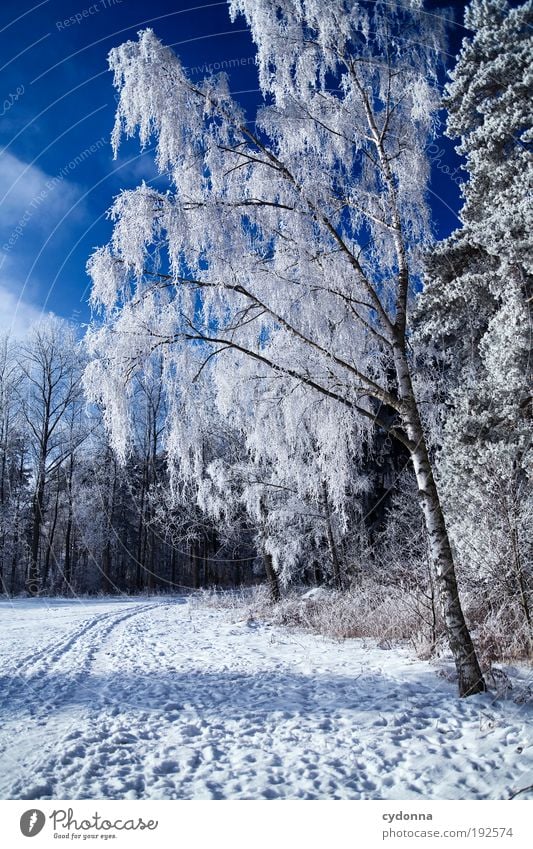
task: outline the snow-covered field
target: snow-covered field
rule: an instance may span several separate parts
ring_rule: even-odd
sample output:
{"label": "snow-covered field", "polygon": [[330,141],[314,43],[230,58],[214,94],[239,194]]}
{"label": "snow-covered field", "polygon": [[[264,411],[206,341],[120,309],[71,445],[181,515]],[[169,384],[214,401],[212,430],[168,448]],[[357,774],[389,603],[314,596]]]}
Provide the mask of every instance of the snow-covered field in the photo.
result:
{"label": "snow-covered field", "polygon": [[310,634],[239,621],[236,612],[212,608],[190,599],[161,600],[145,598],[114,600],[22,600],[0,602],[1,708],[0,743],[0,797],[6,799],[62,798],[243,799],[299,798],[304,799],[502,799],[533,782],[532,706],[486,695],[457,700],[453,686],[437,676],[435,668],[402,650],[382,650],[368,642],[353,640],[339,643]]}

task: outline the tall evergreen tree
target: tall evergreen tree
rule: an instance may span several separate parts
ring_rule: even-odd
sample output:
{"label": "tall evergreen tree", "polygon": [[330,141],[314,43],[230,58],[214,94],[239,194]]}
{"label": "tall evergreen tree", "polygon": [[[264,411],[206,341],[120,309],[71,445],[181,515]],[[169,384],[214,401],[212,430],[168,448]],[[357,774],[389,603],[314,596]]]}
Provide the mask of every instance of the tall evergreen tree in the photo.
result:
{"label": "tall evergreen tree", "polygon": [[462,226],[436,248],[428,264],[427,284],[420,300],[421,336],[444,364],[446,406],[443,410],[439,443],[439,472],[455,544],[462,562],[475,580],[512,588],[519,598],[528,629],[531,625],[531,575],[527,570],[528,528],[533,512],[530,495],[531,361],[531,306],[533,264],[530,189],[532,177],[530,101],[533,49],[533,5],[530,1],[516,8],[495,0],[474,0],[466,11],[465,23],[475,34],[465,40],[445,93],[445,105],[448,110],[447,135],[459,141],[458,152],[464,156],[467,179],[463,186]]}

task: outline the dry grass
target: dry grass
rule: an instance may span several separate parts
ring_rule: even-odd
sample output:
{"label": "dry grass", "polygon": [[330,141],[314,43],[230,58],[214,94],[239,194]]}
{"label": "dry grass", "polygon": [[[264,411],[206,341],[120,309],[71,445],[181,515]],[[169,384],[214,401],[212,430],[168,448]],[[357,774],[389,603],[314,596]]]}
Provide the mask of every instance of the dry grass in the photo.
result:
{"label": "dry grass", "polygon": [[365,585],[341,592],[321,588],[313,591],[296,589],[287,592],[279,603],[273,604],[270,600],[267,587],[259,586],[240,591],[227,591],[205,590],[196,595],[201,604],[237,611],[237,615],[288,627],[298,627],[340,640],[351,638],[374,638],[384,647],[400,641],[412,640],[419,653],[426,651],[429,640],[426,626],[421,616],[421,609],[414,597],[395,587],[385,587],[369,580]]}
{"label": "dry grass", "polygon": [[[434,634],[430,625],[424,599],[395,586],[386,586],[368,578],[364,583],[343,592],[320,588],[311,591],[307,588],[289,590],[278,604],[273,604],[264,585],[233,591],[203,590],[193,595],[201,604],[235,611],[236,616],[288,627],[302,628],[334,639],[365,638],[375,639],[381,647],[387,648],[398,642],[409,642],[418,656],[424,659],[445,654],[448,650],[442,622],[439,617]],[[497,610],[488,613],[480,608],[476,598],[467,596],[464,600],[465,612],[470,625],[483,669],[491,670],[493,663],[527,659],[532,657],[531,635],[518,604],[508,603]]]}

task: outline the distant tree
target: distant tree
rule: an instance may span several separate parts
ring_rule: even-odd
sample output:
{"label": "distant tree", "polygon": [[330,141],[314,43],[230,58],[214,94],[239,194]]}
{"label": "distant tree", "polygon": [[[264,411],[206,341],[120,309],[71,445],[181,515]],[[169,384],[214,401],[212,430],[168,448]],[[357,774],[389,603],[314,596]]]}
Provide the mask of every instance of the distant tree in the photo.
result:
{"label": "distant tree", "polygon": [[19,561],[24,559],[25,528],[27,520],[28,502],[28,451],[24,441],[19,394],[22,375],[17,363],[15,342],[7,336],[1,336],[0,341],[0,586],[2,592],[14,592],[17,587]]}
{"label": "distant tree", "polygon": [[68,323],[52,316],[33,327],[19,350],[19,367],[24,379],[21,385],[21,405],[32,457],[32,524],[30,536],[30,558],[26,586],[29,594],[38,594],[42,587],[40,559],[43,526],[45,519],[47,492],[50,480],[72,456],[78,446],[85,438],[85,432],[73,436],[70,424],[83,402],[81,375],[83,368],[79,345],[74,332]]}

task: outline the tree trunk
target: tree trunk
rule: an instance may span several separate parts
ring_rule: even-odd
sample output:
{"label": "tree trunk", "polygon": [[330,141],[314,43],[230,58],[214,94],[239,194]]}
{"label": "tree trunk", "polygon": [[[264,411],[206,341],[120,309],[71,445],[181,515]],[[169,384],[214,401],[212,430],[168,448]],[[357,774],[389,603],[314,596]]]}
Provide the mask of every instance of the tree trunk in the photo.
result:
{"label": "tree trunk", "polygon": [[146,538],[145,519],[145,507],[146,479],[147,475],[146,470],[146,462],[143,466],[143,470],[140,499],[139,516],[137,534],[136,576],[136,588],[139,592],[143,590],[145,581],[145,563],[144,558]]}
{"label": "tree trunk", "polygon": [[171,561],[170,565],[171,577],[171,586],[173,590],[175,590],[176,584],[176,549],[172,546],[171,555]]}
{"label": "tree trunk", "polygon": [[26,589],[30,595],[35,596],[39,594],[41,586],[41,580],[39,564],[40,535],[43,518],[45,486],[44,472],[39,478],[33,501],[32,533],[31,540],[30,561],[26,585]]}
{"label": "tree trunk", "polygon": [[66,528],[64,546],[65,544],[64,578],[67,591],[72,590],[72,551],[71,544],[73,519],[72,514],[72,508],[69,504],[69,510]]}
{"label": "tree trunk", "polygon": [[199,543],[195,540],[191,545],[190,555],[192,574],[192,585],[194,589],[198,589],[200,586],[200,575],[199,571],[200,567],[199,560],[200,560],[199,553]]}
{"label": "tree trunk", "polygon": [[344,584],[342,572],[342,567],[334,535],[331,517],[331,513],[326,482],[322,481],[322,494],[326,525],[327,538],[329,547],[333,573],[334,585],[337,590],[342,590]]}
{"label": "tree trunk", "polygon": [[431,643],[430,652],[433,656],[437,642],[437,605],[438,603],[436,598],[434,574],[432,566],[432,559],[429,547],[429,541],[426,534],[427,571],[428,575],[430,608],[431,618],[430,626],[431,630]]}
{"label": "tree trunk", "polygon": [[58,481],[54,508],[54,512],[47,540],[45,560],[42,578],[42,587],[46,588],[48,581],[53,544],[57,525],[59,510],[59,479]]}
{"label": "tree trunk", "polygon": [[157,585],[155,572],[154,545],[154,537],[152,529],[150,527],[146,532],[145,549],[144,553],[145,575],[145,584],[151,591]]}
{"label": "tree trunk", "polygon": [[419,490],[419,494],[428,532],[430,549],[443,616],[450,646],[458,673],[460,695],[465,696],[485,691],[486,688],[468,628],[465,621],[459,597],[453,558],[441,505],[424,443],[420,441],[412,455],[412,459]]}
{"label": "tree trunk", "polygon": [[64,579],[67,591],[72,591],[72,562],[73,558],[72,545],[73,517],[73,482],[75,458],[73,450],[69,458],[69,463],[67,481],[67,496],[68,500],[67,519],[64,544],[65,548],[64,561]]}
{"label": "tree trunk", "polygon": [[18,523],[15,532],[13,547],[13,553],[11,565],[10,590],[11,595],[14,595],[16,590],[16,584],[18,557],[19,533]]}
{"label": "tree trunk", "polygon": [[209,587],[210,585],[210,575],[209,552],[209,543],[208,532],[206,531],[203,538],[202,549],[203,578],[204,586]]}
{"label": "tree trunk", "polygon": [[102,562],[102,587],[105,592],[109,592],[112,590],[111,571],[111,547],[110,540],[108,539],[103,549]]}
{"label": "tree trunk", "polygon": [[485,691],[486,687],[481,671],[474,646],[464,617],[458,591],[454,562],[444,517],[428,454],[425,438],[417,409],[410,410],[408,433],[415,446],[411,456],[417,482],[420,502],[424,514],[429,544],[429,548],[447,636],[457,671],[460,696],[466,696]]}
{"label": "tree trunk", "polygon": [[[239,557],[236,557],[233,566],[233,585],[239,587],[242,582],[241,561]],[[235,553],[238,554],[242,553],[238,547]]]}
{"label": "tree trunk", "polygon": [[410,451],[418,488],[419,499],[424,514],[435,581],[448,639],[458,675],[459,693],[461,697],[485,691],[486,687],[471,637],[463,613],[458,591],[454,562],[444,516],[431,465],[424,432],[413,389],[403,338],[394,345],[395,365],[400,396],[402,401],[402,417],[404,426],[411,444]]}
{"label": "tree trunk", "polygon": [[103,589],[109,593],[116,589],[112,580],[112,553],[111,536],[113,529],[117,483],[117,463],[115,458],[111,453],[107,458],[112,468],[112,475],[109,482],[109,487],[105,503],[106,507],[105,512],[106,534],[105,544],[102,555],[103,567],[102,571],[103,583]]}
{"label": "tree trunk", "polygon": [[264,564],[270,591],[271,599],[275,604],[281,600],[281,593],[277,574],[273,566],[272,557],[270,554],[265,552],[263,555]]}

